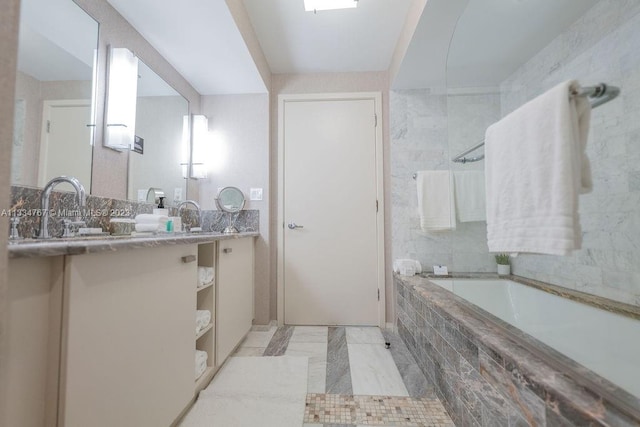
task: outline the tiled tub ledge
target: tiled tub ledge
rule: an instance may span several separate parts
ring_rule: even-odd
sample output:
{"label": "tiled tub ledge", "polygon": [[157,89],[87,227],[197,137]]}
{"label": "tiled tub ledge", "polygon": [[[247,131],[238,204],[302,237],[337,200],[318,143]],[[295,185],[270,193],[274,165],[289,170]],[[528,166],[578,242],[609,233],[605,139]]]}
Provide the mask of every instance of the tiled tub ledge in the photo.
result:
{"label": "tiled tub ledge", "polygon": [[[584,426],[588,425],[623,426],[640,425],[640,400],[608,381],[525,333],[448,291],[432,283],[425,276],[403,277],[394,275],[397,319],[396,324],[399,333],[425,374],[435,386],[436,392],[457,426]],[[508,278],[527,284],[525,280],[513,276]]]}
{"label": "tiled tub ledge", "polygon": [[205,243],[215,241],[259,236],[259,232],[243,232],[236,234],[225,234],[214,232],[204,232],[202,233],[174,233],[160,234],[156,236],[141,237],[121,236],[107,236],[103,238],[75,238],[63,239],[55,238],[44,240],[31,239],[8,243],[9,258],[23,258],[47,256],[74,255],[142,248],[157,247],[161,246],[182,244]]}

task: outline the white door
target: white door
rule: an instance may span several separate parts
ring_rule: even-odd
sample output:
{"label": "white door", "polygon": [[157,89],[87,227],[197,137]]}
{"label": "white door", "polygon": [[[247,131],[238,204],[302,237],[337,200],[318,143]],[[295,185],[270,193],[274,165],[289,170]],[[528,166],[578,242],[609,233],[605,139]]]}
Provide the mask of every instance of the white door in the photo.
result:
{"label": "white door", "polygon": [[92,149],[91,140],[91,128],[86,125],[92,123],[90,112],[90,100],[51,100],[44,102],[43,113],[43,125],[41,141],[38,180],[39,184],[42,188],[52,178],[63,175],[77,177],[89,193],[91,181]]}
{"label": "white door", "polygon": [[358,99],[289,100],[283,103],[283,137],[281,149],[283,156],[283,198],[282,217],[284,224],[282,243],[284,302],[284,323],[296,325],[380,325],[379,310],[379,279],[378,200],[376,99]]}

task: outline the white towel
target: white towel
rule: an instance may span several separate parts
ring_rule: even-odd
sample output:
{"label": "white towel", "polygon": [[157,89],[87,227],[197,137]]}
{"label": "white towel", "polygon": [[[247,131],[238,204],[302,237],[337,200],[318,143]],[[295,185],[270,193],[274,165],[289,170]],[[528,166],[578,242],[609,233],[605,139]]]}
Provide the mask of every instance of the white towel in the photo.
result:
{"label": "white towel", "polygon": [[215,272],[214,268],[210,267],[198,267],[198,282],[197,287],[201,287],[212,282],[214,279]]}
{"label": "white towel", "polygon": [[163,215],[147,214],[140,214],[135,217],[135,222],[140,224],[145,223],[145,224],[150,223],[157,223],[162,222],[166,223],[168,219],[168,217]]}
{"label": "white towel", "polygon": [[581,232],[578,214],[578,195],[591,189],[590,167],[585,152],[590,116],[590,104],[585,97],[570,96],[570,92],[579,89],[576,81],[566,81],[524,105],[487,129],[485,140],[488,244],[490,252],[523,252],[565,255],[581,247]]}
{"label": "white towel", "polygon": [[411,267],[415,269],[416,274],[422,273],[422,266],[418,260],[408,259],[396,259],[393,263],[393,271],[399,274],[403,267]]}
{"label": "white towel", "polygon": [[485,182],[484,171],[458,171],[454,172],[454,187],[457,217],[460,222],[465,222],[486,221],[486,205]]}
{"label": "white towel", "polygon": [[456,225],[455,216],[455,207],[452,189],[453,191],[452,174],[447,170],[440,171],[419,171],[416,178],[417,184],[418,205],[421,229],[426,232],[432,231],[451,230],[455,229]]}
{"label": "white towel", "polygon": [[207,363],[208,355],[205,351],[196,350],[195,355],[195,379],[197,379],[203,374],[207,367]]}
{"label": "white towel", "polygon": [[196,313],[196,334],[198,333],[209,325],[211,320],[211,312],[208,310],[197,310]]}

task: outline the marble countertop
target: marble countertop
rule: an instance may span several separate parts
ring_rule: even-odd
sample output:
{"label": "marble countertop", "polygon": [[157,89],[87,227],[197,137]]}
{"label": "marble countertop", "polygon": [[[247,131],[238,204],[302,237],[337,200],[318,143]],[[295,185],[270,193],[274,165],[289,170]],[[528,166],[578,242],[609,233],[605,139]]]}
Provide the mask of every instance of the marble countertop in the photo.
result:
{"label": "marble countertop", "polygon": [[159,247],[169,245],[201,243],[258,236],[259,232],[243,232],[236,234],[224,234],[216,232],[206,232],[201,233],[172,233],[131,237],[133,236],[98,236],[76,237],[67,239],[55,238],[46,240],[28,239],[8,243],[9,258],[21,258],[68,255],[75,255],[141,248]]}

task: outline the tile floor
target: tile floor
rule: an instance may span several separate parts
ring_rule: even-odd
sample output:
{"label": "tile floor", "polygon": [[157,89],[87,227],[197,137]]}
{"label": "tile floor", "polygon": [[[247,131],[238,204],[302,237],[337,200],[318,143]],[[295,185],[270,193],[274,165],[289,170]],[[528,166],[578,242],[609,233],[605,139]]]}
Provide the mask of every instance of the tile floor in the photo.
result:
{"label": "tile floor", "polygon": [[[285,356],[292,358],[308,360],[306,400],[303,427],[336,426],[455,426],[404,344],[396,334],[373,327],[328,327],[302,326],[266,327],[253,327],[233,356],[246,357]],[[201,426],[214,425],[203,420]],[[384,342],[390,342],[391,346],[387,349]]]}

